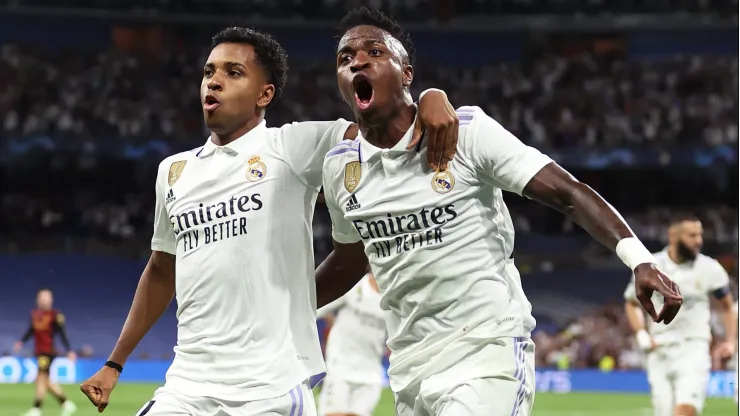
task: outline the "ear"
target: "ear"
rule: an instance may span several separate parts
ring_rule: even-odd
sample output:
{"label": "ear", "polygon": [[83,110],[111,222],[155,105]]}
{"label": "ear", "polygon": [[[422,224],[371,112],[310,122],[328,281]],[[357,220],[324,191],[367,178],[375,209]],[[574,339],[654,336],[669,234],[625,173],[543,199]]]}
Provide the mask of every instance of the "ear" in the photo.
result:
{"label": "ear", "polygon": [[257,100],[256,104],[260,107],[267,107],[274,97],[275,92],[275,88],[273,84],[268,84],[264,86],[264,87]]}
{"label": "ear", "polygon": [[410,87],[411,83],[413,82],[414,74],[414,70],[412,66],[410,65],[405,65],[403,72],[403,83],[404,87]]}

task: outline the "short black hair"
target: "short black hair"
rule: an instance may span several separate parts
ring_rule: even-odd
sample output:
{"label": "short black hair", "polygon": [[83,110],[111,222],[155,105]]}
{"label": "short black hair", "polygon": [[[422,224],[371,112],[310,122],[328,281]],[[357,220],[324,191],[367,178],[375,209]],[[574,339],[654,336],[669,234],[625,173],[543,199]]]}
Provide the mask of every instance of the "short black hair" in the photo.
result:
{"label": "short black hair", "polygon": [[689,213],[680,214],[674,215],[671,219],[670,225],[673,226],[681,224],[685,222],[701,222],[701,219],[697,216],[693,214]]}
{"label": "short black hair", "polygon": [[404,31],[397,21],[393,19],[379,10],[372,10],[365,7],[361,7],[349,11],[341,20],[340,24],[340,28],[342,35],[352,28],[363,25],[375,26],[387,32],[401,43],[405,49],[408,57],[408,65],[414,65],[416,53],[414,45],[409,34]]}
{"label": "short black hair", "polygon": [[268,82],[274,85],[275,89],[275,98],[280,97],[287,81],[288,63],[288,55],[282,46],[273,38],[269,34],[249,28],[237,27],[229,27],[217,33],[212,39],[212,48],[224,43],[233,43],[246,44],[250,45],[254,48],[256,57],[256,63],[262,67],[266,73]]}

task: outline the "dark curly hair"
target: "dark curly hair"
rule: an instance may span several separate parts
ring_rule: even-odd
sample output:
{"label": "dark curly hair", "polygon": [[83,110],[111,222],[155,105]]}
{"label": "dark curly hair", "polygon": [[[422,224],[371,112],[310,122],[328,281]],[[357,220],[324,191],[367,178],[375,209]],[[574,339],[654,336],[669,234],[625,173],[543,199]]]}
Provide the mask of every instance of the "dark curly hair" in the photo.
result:
{"label": "dark curly hair", "polygon": [[342,19],[340,23],[340,28],[342,35],[354,27],[364,25],[374,26],[387,32],[401,43],[405,49],[408,57],[408,64],[414,65],[416,51],[409,34],[402,29],[399,23],[379,10],[372,10],[365,7],[361,7],[349,11]]}
{"label": "dark curly hair", "polygon": [[231,27],[223,30],[216,34],[212,39],[212,49],[223,43],[237,43],[250,45],[254,48],[256,57],[256,63],[262,67],[266,73],[268,82],[274,85],[275,89],[274,98],[280,97],[287,81],[288,61],[288,57],[286,52],[281,45],[268,34],[248,28],[238,27]]}

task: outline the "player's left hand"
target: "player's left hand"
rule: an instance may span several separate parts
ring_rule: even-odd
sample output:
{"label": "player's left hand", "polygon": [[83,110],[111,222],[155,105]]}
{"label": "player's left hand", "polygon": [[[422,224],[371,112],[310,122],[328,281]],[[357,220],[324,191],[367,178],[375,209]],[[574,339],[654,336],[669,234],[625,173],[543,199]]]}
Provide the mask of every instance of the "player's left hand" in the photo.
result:
{"label": "player's left hand", "polygon": [[456,149],[458,140],[459,120],[454,108],[449,101],[445,92],[440,90],[431,90],[423,95],[419,102],[418,121],[415,125],[411,141],[406,149],[412,149],[421,141],[424,134],[427,139],[427,158],[432,169],[436,171],[447,169],[447,164],[453,159]]}
{"label": "player's left hand", "polygon": [[[656,265],[649,263],[644,263],[637,266],[634,270],[636,296],[642,306],[655,322],[669,324],[674,319],[681,307],[683,300],[677,284],[670,279],[658,269]],[[656,291],[664,297],[664,305],[660,312],[656,313],[654,306],[651,299],[652,295]]]}
{"label": "player's left hand", "polygon": [[71,361],[73,362],[76,361],[77,357],[76,353],[73,351],[69,351],[67,354],[67,358]]}

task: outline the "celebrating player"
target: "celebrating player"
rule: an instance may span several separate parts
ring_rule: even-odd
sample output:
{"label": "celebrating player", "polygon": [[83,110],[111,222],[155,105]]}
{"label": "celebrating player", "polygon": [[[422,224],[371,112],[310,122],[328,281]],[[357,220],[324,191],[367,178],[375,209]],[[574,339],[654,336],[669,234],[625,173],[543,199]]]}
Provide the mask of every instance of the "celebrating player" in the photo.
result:
{"label": "celebrating player", "polygon": [[[636,273],[637,295],[656,322],[670,323],[683,302],[676,285],[658,270],[655,259],[635,236],[619,214],[595,192],[537,150],[525,145],[477,107],[460,107],[458,152],[446,171],[430,169],[423,157],[431,151],[424,143],[407,150],[418,114],[408,90],[414,78],[414,49],[408,35],[384,14],[363,8],[350,12],[342,22],[345,30],[336,51],[339,90],[358,120],[361,138],[340,144],[327,154],[324,164],[324,195],[333,222],[334,251],[317,270],[317,292],[320,306],[344,294],[364,273],[367,256],[379,285],[391,352],[389,374],[398,416],[529,415],[534,397],[534,345],[529,336],[535,323],[512,258],[514,230],[501,190],[523,195],[562,211],[615,253]],[[664,309],[657,315],[649,300],[654,290],[666,297]]]}
{"label": "celebrating player", "polygon": [[67,399],[60,386],[53,383],[50,378],[50,365],[58,354],[54,344],[54,337],[58,334],[70,360],[75,360],[76,357],[70,346],[65,329],[65,319],[63,314],[53,308],[53,295],[50,289],[42,289],[37,292],[36,300],[37,308],[31,311],[31,318],[29,328],[21,339],[15,343],[14,348],[15,353],[19,353],[23,346],[30,338],[34,336],[34,353],[37,359],[38,372],[35,381],[36,392],[33,408],[27,412],[25,416],[37,416],[42,414],[42,402],[48,391],[58,400],[62,407],[61,416],[70,416],[77,410],[76,405]]}
{"label": "celebrating player", "polygon": [[726,271],[717,261],[700,253],[703,232],[701,222],[693,217],[681,217],[669,226],[669,244],[664,250],[655,254],[660,269],[671,275],[680,286],[686,300],[682,312],[670,326],[651,325],[647,329],[635,292],[634,282],[624,292],[626,313],[631,327],[635,331],[637,344],[647,353],[646,368],[651,391],[655,416],[693,416],[701,413],[703,407],[711,369],[711,360],[709,348],[711,339],[710,318],[710,295],[718,300],[725,330],[725,339],[714,352],[724,360],[734,356],[737,337],[737,317]]}
{"label": "celebrating player", "polygon": [[334,321],[326,346],[327,372],[320,395],[318,408],[320,416],[371,416],[381,396],[384,369],[382,363],[385,347],[386,332],[383,313],[379,305],[380,299],[377,283],[369,272],[352,290],[334,302],[319,309],[318,316],[323,317],[339,310],[339,314]]}
{"label": "celebrating player", "polygon": [[[213,414],[219,409],[233,415],[293,415],[316,414],[315,404],[306,380],[325,371],[317,333],[311,220],[321,178],[324,155],[337,143],[356,134],[347,121],[294,123],[267,129],[264,119],[266,108],[281,93],[286,81],[287,57],[281,46],[268,35],[248,29],[231,27],[214,36],[212,50],[204,67],[200,93],[204,119],[211,134],[203,147],[168,157],[160,164],[156,185],[156,201],[152,255],[142,275],[130,311],[118,341],[105,366],[80,387],[95,406],[103,412],[128,356],[177,295],[178,341],[165,384],[144,407],[139,415],[190,415]],[[443,92],[431,92],[420,99],[420,106],[428,111],[422,122],[435,145],[454,149],[456,135],[448,134],[458,122]]]}

